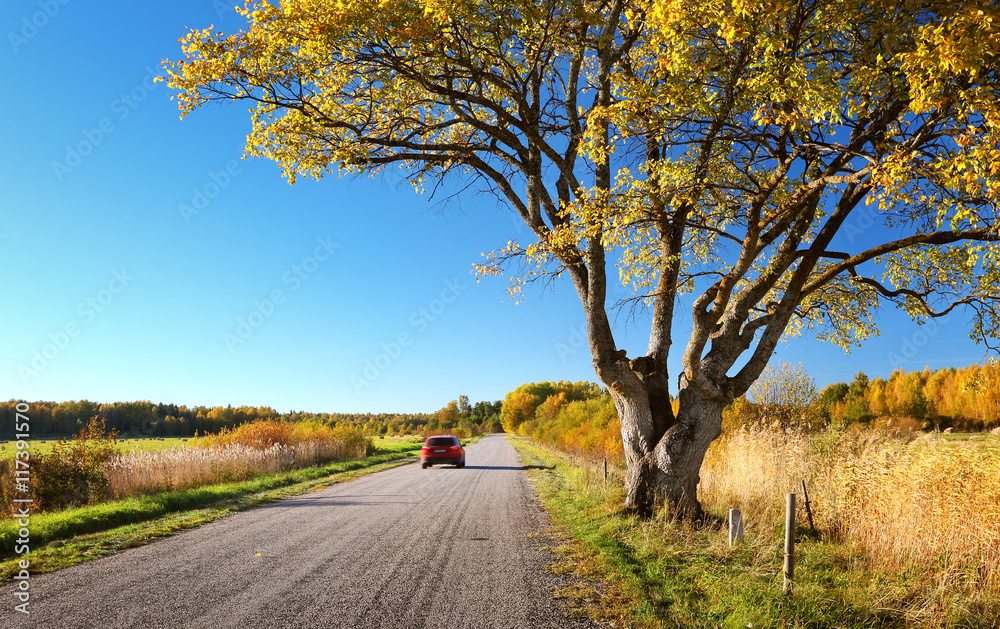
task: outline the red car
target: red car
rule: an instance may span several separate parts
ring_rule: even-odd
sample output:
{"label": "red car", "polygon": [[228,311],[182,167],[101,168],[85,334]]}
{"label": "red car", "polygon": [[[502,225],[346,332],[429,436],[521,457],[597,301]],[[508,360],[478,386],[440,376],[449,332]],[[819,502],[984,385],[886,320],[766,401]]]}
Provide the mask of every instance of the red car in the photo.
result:
{"label": "red car", "polygon": [[446,436],[432,436],[427,438],[421,452],[421,463],[423,469],[435,464],[450,463],[459,468],[465,467],[465,451],[457,437]]}

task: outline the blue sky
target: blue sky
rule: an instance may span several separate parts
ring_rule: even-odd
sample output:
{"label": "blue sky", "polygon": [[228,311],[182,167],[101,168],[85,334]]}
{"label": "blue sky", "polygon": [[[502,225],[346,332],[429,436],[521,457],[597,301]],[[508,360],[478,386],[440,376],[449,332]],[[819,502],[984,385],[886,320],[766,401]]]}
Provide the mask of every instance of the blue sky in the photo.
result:
{"label": "blue sky", "polygon": [[[162,59],[180,56],[177,40],[190,29],[213,25],[226,33],[239,28],[239,17],[226,3],[204,0],[146,4],[71,0],[7,0],[0,22],[0,67],[7,96],[0,100],[4,150],[0,154],[0,280],[5,298],[0,327],[0,398],[114,401],[143,399],[192,405],[268,405],[280,410],[430,412],[465,393],[472,401],[498,399],[521,383],[544,380],[597,380],[581,336],[582,312],[569,281],[557,283],[554,291],[529,290],[520,306],[508,300],[505,279],[475,281],[469,270],[482,254],[528,234],[494,198],[466,195],[442,205],[386,178],[306,180],[290,187],[272,162],[240,159],[249,121],[245,106],[205,107],[181,121],[166,83],[152,83]],[[830,345],[800,338],[779,349],[777,359],[803,363],[819,384],[850,380],[857,371],[885,378],[895,366],[910,370],[977,363],[984,353],[966,335],[967,322],[959,314],[939,326],[919,327],[888,311],[881,316],[882,336],[849,355]],[[622,315],[617,337],[630,356],[644,354],[647,330],[641,318],[630,326]],[[680,323],[674,348],[683,348],[685,326]]]}

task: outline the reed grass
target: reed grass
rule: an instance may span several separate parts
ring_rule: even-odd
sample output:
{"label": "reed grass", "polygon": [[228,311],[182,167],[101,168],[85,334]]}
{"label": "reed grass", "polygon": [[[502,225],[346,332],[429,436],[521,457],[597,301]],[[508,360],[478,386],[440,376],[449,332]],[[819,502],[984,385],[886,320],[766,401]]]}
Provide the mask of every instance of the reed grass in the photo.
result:
{"label": "reed grass", "polygon": [[331,461],[352,458],[356,452],[349,452],[342,442],[307,442],[294,445],[275,444],[263,449],[236,443],[225,448],[211,447],[178,448],[153,452],[137,450],[114,459],[107,464],[104,471],[114,497],[123,497],[195,487],[222,482],[245,480],[260,474],[273,473],[318,465]]}
{"label": "reed grass", "polygon": [[335,428],[315,422],[301,422],[295,423],[265,420],[245,424],[233,429],[195,439],[191,447],[157,451],[136,450],[109,461],[104,470],[114,496],[124,497],[248,479],[258,475],[311,467],[339,460],[363,457],[374,452],[373,442],[356,430],[344,427]]}
{"label": "reed grass", "polygon": [[[895,606],[904,606],[915,625],[940,626],[959,600],[967,607],[995,606],[1000,594],[1000,452],[995,448],[996,437],[951,443],[931,437],[909,440],[877,430],[829,430],[814,432],[757,426],[741,428],[721,438],[710,448],[703,466],[699,495],[706,508],[720,515],[730,508],[742,509],[748,534],[771,540],[781,525],[785,493],[801,493],[801,481],[806,482],[816,525],[827,538],[849,544],[872,569],[884,574],[909,575],[907,585],[889,596]],[[805,525],[805,509],[799,509],[800,525]],[[875,596],[890,594],[873,590]]]}
{"label": "reed grass", "polygon": [[603,474],[590,462],[513,438],[524,461],[532,464],[528,473],[555,527],[556,559],[549,569],[572,580],[555,594],[572,612],[618,627],[659,629],[778,628],[844,629],[858,627],[909,629],[904,619],[872,602],[867,586],[872,574],[863,566],[849,566],[845,561],[844,545],[813,541],[797,550],[801,565],[794,598],[782,594],[780,539],[754,535],[732,548],[728,545],[727,532],[711,521],[700,524],[674,521],[666,511],[647,519],[620,508],[624,495],[618,483],[603,483]]}

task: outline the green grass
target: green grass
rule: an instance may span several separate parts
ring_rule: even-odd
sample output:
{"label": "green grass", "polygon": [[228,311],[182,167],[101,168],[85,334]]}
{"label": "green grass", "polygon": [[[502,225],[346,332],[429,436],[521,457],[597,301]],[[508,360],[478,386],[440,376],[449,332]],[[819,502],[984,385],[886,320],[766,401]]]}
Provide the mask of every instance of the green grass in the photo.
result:
{"label": "green grass", "polygon": [[[797,627],[823,629],[863,627],[892,629],[929,626],[925,609],[920,616],[899,611],[900,604],[912,595],[912,584],[920,575],[875,573],[851,547],[803,530],[797,534],[795,595],[782,594],[782,526],[767,536],[748,533],[745,543],[732,548],[728,544],[728,533],[721,520],[702,526],[672,522],[665,517],[642,519],[621,512],[624,496],[616,484],[605,485],[599,468],[582,468],[571,463],[569,458],[516,437],[513,441],[526,465],[537,467],[528,472],[563,544],[554,550],[559,557],[551,570],[577,576],[577,582],[558,592],[563,604],[575,613],[619,626],[649,628],[730,628]],[[997,608],[964,612],[963,601],[943,598],[940,613],[930,615],[937,627],[997,628]]]}
{"label": "green grass", "polygon": [[32,574],[48,572],[146,543],[254,506],[316,490],[359,476],[407,463],[414,459],[413,450],[420,448],[420,442],[400,440],[394,443],[377,440],[381,452],[366,458],[338,462],[319,467],[258,476],[247,481],[226,483],[132,498],[55,512],[33,513],[30,517],[30,553],[16,557],[13,553],[19,527],[15,519],[8,518],[0,523],[0,582],[7,582],[17,571],[17,560],[30,560]]}
{"label": "green grass", "polygon": [[[174,448],[181,448],[192,447],[194,443],[194,438],[164,438],[160,439],[154,438],[130,438],[126,440],[119,440],[117,444],[117,450],[124,454],[136,449],[143,451],[156,451]],[[51,453],[59,439],[54,438],[28,440],[29,451],[32,456],[46,455]],[[15,440],[11,440],[6,443],[0,444],[0,459],[13,458],[17,448]]]}
{"label": "green grass", "polygon": [[419,450],[424,442],[424,438],[417,436],[404,436],[400,437],[387,437],[380,439],[377,437],[373,438],[373,442],[378,451],[392,452],[397,451],[406,451]]}

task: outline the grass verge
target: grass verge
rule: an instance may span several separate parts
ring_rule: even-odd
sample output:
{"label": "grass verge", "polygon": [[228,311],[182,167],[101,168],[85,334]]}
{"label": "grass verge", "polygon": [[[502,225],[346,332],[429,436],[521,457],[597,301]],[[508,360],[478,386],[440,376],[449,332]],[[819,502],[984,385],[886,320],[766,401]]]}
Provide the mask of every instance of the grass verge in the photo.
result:
{"label": "grass verge", "polygon": [[914,616],[902,610],[919,575],[877,572],[850,546],[803,530],[797,535],[795,595],[782,594],[782,527],[776,527],[773,536],[748,537],[742,545],[728,547],[728,532],[720,523],[697,527],[687,523],[673,523],[667,518],[640,519],[620,511],[625,497],[616,483],[605,484],[600,469],[575,465],[569,457],[519,438],[511,438],[564,545],[554,549],[559,559],[550,567],[553,571],[577,576],[582,580],[556,593],[571,612],[619,627],[654,628],[762,628],[775,627],[909,629],[919,627],[959,627],[971,629],[995,629],[998,625],[997,605],[980,609],[943,596],[940,607]]}
{"label": "grass verge", "polygon": [[225,483],[126,499],[62,511],[30,515],[30,553],[17,556],[13,555],[19,528],[16,518],[0,522],[0,582],[7,582],[18,572],[17,560],[28,559],[32,575],[48,572],[107,555],[129,547],[138,546],[255,506],[325,488],[330,485],[414,461],[414,448],[419,449],[419,442],[414,445],[399,443],[374,456],[332,463],[324,466],[258,476],[246,481]]}

